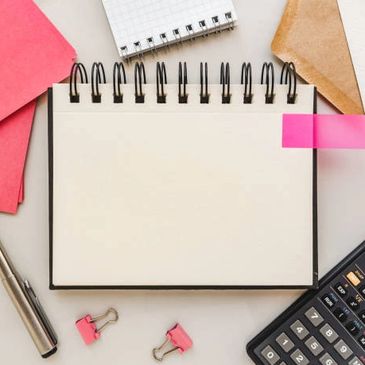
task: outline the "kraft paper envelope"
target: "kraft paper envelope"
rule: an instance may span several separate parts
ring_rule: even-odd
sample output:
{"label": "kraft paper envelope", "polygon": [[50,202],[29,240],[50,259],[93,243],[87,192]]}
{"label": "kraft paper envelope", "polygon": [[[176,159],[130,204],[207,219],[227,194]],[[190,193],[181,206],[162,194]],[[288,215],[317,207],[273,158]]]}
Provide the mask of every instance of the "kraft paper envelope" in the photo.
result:
{"label": "kraft paper envelope", "polygon": [[289,0],[272,44],[272,52],[283,61],[294,61],[298,74],[306,81],[317,86],[319,92],[344,114],[363,114],[363,109],[361,99],[340,15],[336,0]]}

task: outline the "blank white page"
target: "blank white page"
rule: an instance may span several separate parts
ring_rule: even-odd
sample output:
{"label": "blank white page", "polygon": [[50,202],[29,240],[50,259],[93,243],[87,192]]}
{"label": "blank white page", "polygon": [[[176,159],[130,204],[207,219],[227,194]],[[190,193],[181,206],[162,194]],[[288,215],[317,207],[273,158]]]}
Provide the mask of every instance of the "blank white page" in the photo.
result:
{"label": "blank white page", "polygon": [[80,85],[81,104],[69,104],[68,85],[59,84],[53,87],[53,229],[52,285],[59,286],[251,286],[313,285],[313,253],[312,150],[281,148],[282,128],[282,112],[313,113],[313,86],[299,86],[297,105],[286,105],[287,87],[277,86],[275,104],[264,105],[264,87],[254,85],[254,104],[242,105],[242,86],[232,85],[232,104],[220,105],[220,85],[211,86],[211,104],[199,105],[199,87],[189,85],[189,104],[177,105],[176,85],[167,85],[168,104],[155,104],[155,85],[146,85],[146,104],[133,104],[133,86],[124,87],[124,104],[112,104],[112,85],[101,85],[102,104],[91,104],[89,85]]}
{"label": "blank white page", "polygon": [[[204,30],[213,31],[217,30],[212,18],[218,17],[219,24],[223,27],[227,27],[225,13],[231,13],[233,22],[237,19],[232,1],[230,0],[161,0],[157,1],[151,0],[103,0],[104,6],[110,25],[120,55],[123,55],[121,48],[125,47],[128,54],[138,53],[139,49],[144,50],[148,49],[153,45],[146,40],[152,37],[154,46],[164,45],[160,35],[165,33],[167,42],[176,41],[176,36],[172,31],[178,28],[180,37],[183,39],[192,35],[199,33],[203,30],[199,24],[200,21],[205,21],[205,25]],[[186,27],[190,24],[193,30],[189,32]],[[140,43],[140,48],[135,46],[136,41]]]}

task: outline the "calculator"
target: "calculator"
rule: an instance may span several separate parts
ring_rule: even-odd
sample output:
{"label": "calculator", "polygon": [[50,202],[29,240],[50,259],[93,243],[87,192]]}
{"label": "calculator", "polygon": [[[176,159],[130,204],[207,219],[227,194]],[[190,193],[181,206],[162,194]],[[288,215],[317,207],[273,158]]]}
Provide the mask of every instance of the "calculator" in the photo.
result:
{"label": "calculator", "polygon": [[256,365],[361,365],[365,364],[365,241],[319,281],[319,289],[308,291],[296,301],[258,335],[247,344],[247,352]]}

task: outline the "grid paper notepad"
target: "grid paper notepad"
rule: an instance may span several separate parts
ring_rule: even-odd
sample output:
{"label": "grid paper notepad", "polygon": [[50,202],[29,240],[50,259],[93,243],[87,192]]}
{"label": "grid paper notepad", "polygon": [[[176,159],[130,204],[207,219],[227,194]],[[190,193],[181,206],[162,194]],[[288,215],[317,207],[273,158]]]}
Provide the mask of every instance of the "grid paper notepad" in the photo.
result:
{"label": "grid paper notepad", "polygon": [[167,45],[213,32],[234,27],[237,17],[231,0],[162,0],[158,1],[150,0],[103,0],[104,6],[119,53],[123,57],[131,57],[135,55],[154,50]]}
{"label": "grid paper notepad", "polygon": [[50,215],[51,289],[100,288],[212,288],[311,287],[316,284],[317,253],[316,248],[316,177],[315,152],[308,149],[282,149],[282,113],[314,113],[315,89],[310,85],[298,85],[296,104],[287,104],[288,85],[276,85],[274,104],[265,104],[265,85],[253,85],[253,104],[242,103],[243,85],[231,85],[231,102],[222,105],[222,85],[209,85],[209,104],[200,104],[200,85],[187,84],[188,103],[178,104],[178,85],[165,84],[166,104],[156,103],[156,84],[143,85],[144,103],[136,104],[134,84],[122,85],[123,103],[113,103],[113,84],[100,84],[101,103],[92,103],[89,84],[78,84],[79,102],[70,103],[68,84],[55,84],[49,95],[50,161]]}

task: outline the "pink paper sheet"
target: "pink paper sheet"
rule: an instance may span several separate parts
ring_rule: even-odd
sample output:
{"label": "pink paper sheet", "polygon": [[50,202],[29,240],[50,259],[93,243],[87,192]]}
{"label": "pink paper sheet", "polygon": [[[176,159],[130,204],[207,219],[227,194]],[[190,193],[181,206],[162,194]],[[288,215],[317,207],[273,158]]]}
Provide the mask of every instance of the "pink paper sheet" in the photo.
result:
{"label": "pink paper sheet", "polygon": [[21,183],[19,191],[18,202],[20,205],[24,200],[24,174],[21,179]]}
{"label": "pink paper sheet", "polygon": [[0,121],[34,99],[47,90],[49,86],[66,78],[69,74],[73,61],[76,56],[75,51],[54,26],[35,4],[32,0],[0,0],[0,52],[1,56],[0,67],[1,80],[0,85]]}
{"label": "pink paper sheet", "polygon": [[311,148],[334,149],[365,149],[365,115],[318,115],[296,114],[283,114],[282,146],[286,148]]}
{"label": "pink paper sheet", "polygon": [[16,213],[19,201],[23,199],[23,186],[22,188],[24,165],[27,152],[29,139],[36,105],[36,101],[32,101],[19,110],[0,122],[0,211],[10,213]]}

